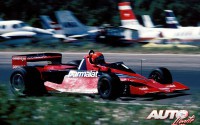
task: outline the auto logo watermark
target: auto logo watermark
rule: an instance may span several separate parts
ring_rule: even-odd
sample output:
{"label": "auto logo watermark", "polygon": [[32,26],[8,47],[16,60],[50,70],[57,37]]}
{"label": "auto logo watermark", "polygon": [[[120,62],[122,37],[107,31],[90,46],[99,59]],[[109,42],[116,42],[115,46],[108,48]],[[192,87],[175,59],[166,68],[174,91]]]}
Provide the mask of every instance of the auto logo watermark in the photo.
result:
{"label": "auto logo watermark", "polygon": [[183,125],[192,124],[190,123],[194,122],[195,118],[195,115],[189,116],[189,112],[186,110],[153,110],[148,116],[146,119],[150,120],[154,119],[157,120],[174,119],[174,122],[170,125]]}

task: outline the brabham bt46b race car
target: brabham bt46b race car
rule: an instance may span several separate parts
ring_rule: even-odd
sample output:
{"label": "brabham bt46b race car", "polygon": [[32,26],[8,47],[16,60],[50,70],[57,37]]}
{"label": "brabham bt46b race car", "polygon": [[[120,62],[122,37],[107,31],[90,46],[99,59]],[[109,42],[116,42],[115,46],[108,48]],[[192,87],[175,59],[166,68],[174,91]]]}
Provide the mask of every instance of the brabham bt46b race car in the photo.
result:
{"label": "brabham bt46b race car", "polygon": [[[71,61],[65,64],[62,63],[62,55],[59,53],[46,53],[36,54],[20,55],[16,55],[12,57],[12,61],[13,71],[11,75],[10,80],[11,89],[13,93],[19,96],[41,95],[56,92],[86,93],[90,94],[94,93],[99,94],[101,98],[106,99],[114,99],[121,96],[142,95],[162,93],[166,94],[189,89],[188,87],[178,82],[172,80],[172,76],[168,69],[162,67],[156,69],[151,72],[148,78],[136,73],[131,69],[126,66],[123,62],[109,63],[105,62],[103,54],[99,52],[95,52],[91,49],[88,54],[84,56],[83,60],[77,60]],[[44,65],[40,65],[28,66],[28,62],[36,62],[38,61],[48,61],[49,63]]]}

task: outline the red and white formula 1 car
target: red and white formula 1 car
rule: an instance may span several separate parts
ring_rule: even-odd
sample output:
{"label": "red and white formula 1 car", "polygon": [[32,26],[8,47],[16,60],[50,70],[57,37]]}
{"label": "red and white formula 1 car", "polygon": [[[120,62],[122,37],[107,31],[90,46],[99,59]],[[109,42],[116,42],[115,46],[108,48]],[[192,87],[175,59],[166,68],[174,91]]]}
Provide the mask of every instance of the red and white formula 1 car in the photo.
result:
{"label": "red and white formula 1 car", "polygon": [[[84,56],[83,60],[77,60],[71,61],[66,64],[62,64],[62,55],[58,53],[48,53],[36,54],[20,55],[16,55],[12,57],[12,61],[13,71],[10,78],[11,89],[14,94],[21,95],[41,95],[46,93],[57,92],[87,93],[90,94],[94,93],[99,94],[101,98],[108,99],[114,99],[120,96],[141,95],[153,94],[160,93],[172,93],[178,91],[184,90],[188,90],[188,87],[178,82],[172,80],[172,77],[168,69],[162,67],[156,69],[151,72],[148,78],[136,73],[131,69],[126,66],[123,62],[109,63],[105,62],[103,54],[99,52],[95,52],[91,49],[88,54]],[[45,65],[41,65],[27,66],[29,62],[36,62],[39,61],[47,61],[51,63]]]}

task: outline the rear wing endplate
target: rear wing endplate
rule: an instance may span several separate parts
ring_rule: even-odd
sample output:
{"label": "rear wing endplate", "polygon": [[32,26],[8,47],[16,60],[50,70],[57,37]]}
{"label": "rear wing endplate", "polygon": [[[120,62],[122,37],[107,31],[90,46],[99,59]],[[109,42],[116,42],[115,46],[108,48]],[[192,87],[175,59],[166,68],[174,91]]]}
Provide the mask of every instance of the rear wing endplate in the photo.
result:
{"label": "rear wing endplate", "polygon": [[31,62],[46,61],[50,61],[52,65],[53,64],[61,64],[62,60],[62,54],[58,53],[41,53],[39,54],[34,54],[20,55],[16,55],[12,56],[12,68],[22,67],[23,66],[27,66],[27,62]]}

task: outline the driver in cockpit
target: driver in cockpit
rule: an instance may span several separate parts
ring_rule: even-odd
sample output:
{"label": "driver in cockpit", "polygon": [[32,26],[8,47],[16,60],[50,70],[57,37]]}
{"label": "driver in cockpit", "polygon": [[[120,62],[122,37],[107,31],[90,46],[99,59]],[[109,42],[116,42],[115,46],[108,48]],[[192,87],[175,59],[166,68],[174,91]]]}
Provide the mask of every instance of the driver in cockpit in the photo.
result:
{"label": "driver in cockpit", "polygon": [[100,52],[93,52],[95,53],[91,54],[91,63],[98,65],[99,64],[105,64],[105,60],[103,54]]}

